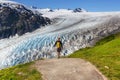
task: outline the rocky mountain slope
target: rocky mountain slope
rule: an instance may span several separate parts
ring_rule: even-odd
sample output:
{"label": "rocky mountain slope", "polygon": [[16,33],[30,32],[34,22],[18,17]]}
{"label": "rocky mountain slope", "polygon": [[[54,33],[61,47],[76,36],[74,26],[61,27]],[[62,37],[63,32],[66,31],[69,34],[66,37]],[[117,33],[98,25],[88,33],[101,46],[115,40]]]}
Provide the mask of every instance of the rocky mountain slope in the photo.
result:
{"label": "rocky mountain slope", "polygon": [[11,36],[15,36],[15,34],[22,35],[27,32],[31,32],[41,27],[42,26],[46,26],[44,25],[50,24],[50,19],[45,17],[43,17],[40,15],[36,14],[32,11],[24,6],[24,5],[10,1],[0,1],[0,39],[5,38],[9,38]]}

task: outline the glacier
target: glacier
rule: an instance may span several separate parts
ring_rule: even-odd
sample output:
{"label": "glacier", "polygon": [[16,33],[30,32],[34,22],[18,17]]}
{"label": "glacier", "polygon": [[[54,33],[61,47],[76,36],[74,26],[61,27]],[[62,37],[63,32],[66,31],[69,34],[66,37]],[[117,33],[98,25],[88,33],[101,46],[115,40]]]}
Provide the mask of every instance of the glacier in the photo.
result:
{"label": "glacier", "polygon": [[13,66],[19,64],[21,64],[36,60],[40,59],[41,58],[52,58],[56,57],[56,48],[54,47],[53,46],[58,37],[60,37],[62,41],[63,45],[63,49],[61,53],[61,55],[68,55],[72,53],[77,50],[82,49],[80,48],[90,47],[94,45],[96,41],[97,41],[105,37],[115,33],[120,32],[120,12],[88,12],[78,13],[74,13],[71,11],[63,10],[52,12],[48,12],[45,10],[40,10],[38,9],[36,10],[43,14],[43,16],[48,17],[52,20],[52,24],[40,28],[33,32],[24,34],[23,36],[18,36],[16,33],[16,36],[0,40],[0,69],[1,69]]}

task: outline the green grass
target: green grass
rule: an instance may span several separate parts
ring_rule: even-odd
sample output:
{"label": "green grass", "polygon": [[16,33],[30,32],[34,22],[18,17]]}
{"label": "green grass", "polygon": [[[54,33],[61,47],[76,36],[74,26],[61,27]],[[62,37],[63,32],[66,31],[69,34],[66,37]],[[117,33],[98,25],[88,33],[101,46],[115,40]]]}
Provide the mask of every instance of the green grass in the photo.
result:
{"label": "green grass", "polygon": [[31,66],[35,63],[33,62],[25,64],[18,65],[10,68],[9,68],[1,70],[0,71],[0,80],[42,80],[41,75],[34,67]]}
{"label": "green grass", "polygon": [[91,62],[92,63],[107,77],[108,77],[109,80],[120,80],[120,33],[117,34],[113,35],[112,35],[103,39],[96,43],[96,45],[94,47],[81,49],[68,56],[70,58],[81,58]]}

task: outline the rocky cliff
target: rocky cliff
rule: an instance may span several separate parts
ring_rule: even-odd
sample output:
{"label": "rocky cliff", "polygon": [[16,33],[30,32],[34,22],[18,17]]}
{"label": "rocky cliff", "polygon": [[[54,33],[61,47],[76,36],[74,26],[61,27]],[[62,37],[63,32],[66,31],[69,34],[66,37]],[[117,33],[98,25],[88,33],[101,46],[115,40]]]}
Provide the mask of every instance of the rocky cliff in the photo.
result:
{"label": "rocky cliff", "polygon": [[21,4],[11,3],[2,2],[2,4],[0,1],[0,39],[5,38],[9,38],[10,36],[14,36],[16,34],[21,35],[27,32],[31,32],[42,26],[49,24],[50,24],[50,19],[45,17],[40,16],[42,15],[36,14],[32,11],[29,9],[28,9],[22,5]]}

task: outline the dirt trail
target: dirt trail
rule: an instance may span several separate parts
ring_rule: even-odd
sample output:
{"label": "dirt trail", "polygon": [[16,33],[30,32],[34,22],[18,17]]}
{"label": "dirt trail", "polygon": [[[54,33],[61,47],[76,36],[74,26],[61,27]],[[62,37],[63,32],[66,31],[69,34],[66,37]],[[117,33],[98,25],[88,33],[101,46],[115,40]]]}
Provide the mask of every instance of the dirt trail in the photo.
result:
{"label": "dirt trail", "polygon": [[62,58],[58,59],[52,59],[40,60],[35,63],[35,68],[36,66],[37,70],[41,72],[43,76],[42,75],[43,79],[44,80],[107,80],[93,65],[88,62],[85,61],[81,59],[65,58]]}

